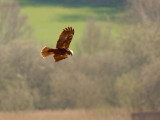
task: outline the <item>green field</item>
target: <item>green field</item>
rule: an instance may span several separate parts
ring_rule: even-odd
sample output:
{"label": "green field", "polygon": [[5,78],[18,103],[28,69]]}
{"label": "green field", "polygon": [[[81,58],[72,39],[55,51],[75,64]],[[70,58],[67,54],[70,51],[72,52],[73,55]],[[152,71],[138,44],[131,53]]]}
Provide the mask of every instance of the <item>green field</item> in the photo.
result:
{"label": "green field", "polygon": [[[73,7],[55,6],[57,5],[45,6],[41,6],[22,6],[21,9],[22,13],[28,16],[28,21],[31,25],[33,29],[33,34],[35,38],[40,45],[51,45],[55,46],[57,40],[63,28],[70,26],[72,26],[75,30],[75,34],[74,39],[71,45],[71,48],[74,48],[75,43],[81,39],[85,32],[86,25],[88,20],[91,19],[95,19],[98,24],[103,25],[103,26],[107,24],[106,19],[108,17],[112,19],[114,22],[114,18],[119,14],[121,14],[115,8],[99,7]],[[116,30],[119,29],[119,25],[117,23],[113,22],[113,27],[116,29],[113,29],[113,34],[116,34]]]}

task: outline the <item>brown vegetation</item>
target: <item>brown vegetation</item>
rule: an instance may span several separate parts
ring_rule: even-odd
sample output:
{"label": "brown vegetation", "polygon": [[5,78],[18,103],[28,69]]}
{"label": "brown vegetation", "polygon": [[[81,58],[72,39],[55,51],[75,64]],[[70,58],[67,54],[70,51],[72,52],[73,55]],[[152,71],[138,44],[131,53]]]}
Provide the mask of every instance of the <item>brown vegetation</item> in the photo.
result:
{"label": "brown vegetation", "polygon": [[4,112],[0,112],[0,120],[118,120],[130,120],[130,116],[127,111],[123,110],[118,110],[115,109],[114,113],[111,113],[114,111],[106,111],[101,113],[97,111],[92,110],[60,110],[52,111],[48,110],[44,111],[34,111],[16,112],[10,112],[8,113]]}

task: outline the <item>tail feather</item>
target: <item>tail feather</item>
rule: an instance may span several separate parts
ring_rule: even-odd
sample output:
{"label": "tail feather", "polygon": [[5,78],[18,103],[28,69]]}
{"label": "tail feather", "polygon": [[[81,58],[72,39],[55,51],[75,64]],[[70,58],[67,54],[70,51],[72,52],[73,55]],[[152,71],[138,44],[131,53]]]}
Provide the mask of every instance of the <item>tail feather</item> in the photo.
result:
{"label": "tail feather", "polygon": [[54,50],[54,49],[46,46],[42,49],[41,54],[41,56],[44,58],[49,56],[55,53],[53,52]]}

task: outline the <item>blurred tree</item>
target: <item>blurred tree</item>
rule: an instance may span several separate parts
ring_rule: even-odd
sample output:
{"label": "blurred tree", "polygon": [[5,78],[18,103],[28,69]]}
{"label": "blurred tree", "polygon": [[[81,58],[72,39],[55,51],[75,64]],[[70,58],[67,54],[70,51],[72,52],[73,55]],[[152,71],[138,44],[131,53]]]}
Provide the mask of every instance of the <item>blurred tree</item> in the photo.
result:
{"label": "blurred tree", "polygon": [[23,15],[20,14],[20,10],[19,6],[15,0],[10,1],[12,2],[2,1],[0,1],[0,43],[8,43],[10,41],[15,40],[21,38],[25,39],[25,38],[30,36],[31,32],[31,28],[27,23],[27,17]]}
{"label": "blurred tree", "polygon": [[[154,25],[155,24],[159,26],[160,24],[159,22],[160,18],[160,13],[159,15],[160,7],[160,1],[158,0],[128,0],[129,4],[128,4],[130,8],[129,8],[131,11],[131,15],[133,16],[129,16],[134,20],[138,20],[137,21],[141,20],[141,22],[145,22],[145,23]],[[134,17],[133,15],[134,13]]]}
{"label": "blurred tree", "polygon": [[[129,67],[127,73],[124,75],[129,77],[122,77],[121,79],[117,79],[117,82],[122,81],[124,82],[126,79],[130,80],[123,84],[125,84],[134,80],[135,83],[129,86],[131,87],[137,92],[133,92],[129,93],[130,97],[124,96],[124,92],[127,96],[127,93],[131,91],[129,87],[128,89],[123,92],[123,91],[119,93],[118,90],[118,98],[121,96],[122,103],[129,100],[131,104],[127,104],[136,110],[146,111],[147,110],[159,110],[158,104],[159,102],[159,88],[156,86],[159,85],[159,79],[158,68],[160,67],[158,61],[160,57],[160,52],[157,45],[160,41],[160,34],[159,17],[159,5],[159,1],[157,0],[150,1],[148,0],[137,0],[135,1],[131,1],[130,0],[131,4],[130,10],[132,11],[132,15],[130,19],[134,20],[134,26],[131,25],[130,28],[126,28],[126,29],[120,39],[122,41],[121,46]],[[125,89],[127,88],[123,85],[121,89]],[[118,84],[116,86],[120,87],[120,83],[116,83]],[[154,9],[153,4],[157,4]],[[132,85],[135,84],[135,86]],[[142,21],[137,21],[140,20]]]}
{"label": "blurred tree", "polygon": [[106,27],[105,32],[105,34],[103,30],[102,32],[102,27],[100,27],[100,25],[96,23],[94,19],[89,19],[87,22],[86,30],[85,31],[84,36],[80,42],[81,43],[77,43],[77,49],[79,54],[83,53],[84,54],[96,54],[101,52],[104,51],[110,47],[111,41],[110,43],[111,35],[111,28],[108,26]]}
{"label": "blurred tree", "polygon": [[24,81],[21,79],[16,79],[18,78],[14,79],[12,77],[12,80],[2,79],[0,79],[1,84],[0,87],[0,110],[7,111],[25,110],[29,110],[34,108],[33,100],[34,100],[32,95],[31,93],[31,89],[28,88],[26,81]]}

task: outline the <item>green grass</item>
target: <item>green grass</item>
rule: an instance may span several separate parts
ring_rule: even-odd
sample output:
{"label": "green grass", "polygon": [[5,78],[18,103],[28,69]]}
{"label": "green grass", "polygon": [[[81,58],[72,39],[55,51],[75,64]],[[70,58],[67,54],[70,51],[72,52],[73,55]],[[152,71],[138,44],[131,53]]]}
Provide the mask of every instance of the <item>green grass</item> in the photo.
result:
{"label": "green grass", "polygon": [[[54,48],[56,45],[56,43],[59,36],[62,31],[62,29],[66,27],[71,26],[75,29],[75,33],[71,46],[72,49],[74,49],[75,43],[79,41],[82,37],[85,31],[86,26],[88,18],[93,18],[99,23],[103,25],[107,24],[106,23],[106,18],[109,17],[113,20],[115,20],[114,19],[118,13],[118,11],[117,10],[113,8],[99,7],[93,8],[95,7],[79,7],[77,8],[73,7],[69,7],[57,6],[51,5],[53,6],[23,6],[21,9],[22,13],[28,16],[28,21],[31,25],[34,31],[33,35],[34,33],[35,38],[39,44],[44,45],[52,45]],[[113,22],[114,25],[113,25],[116,29],[119,28],[119,25]],[[113,35],[115,34],[116,36],[116,30],[113,30]]]}

